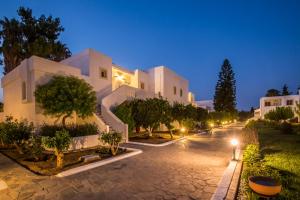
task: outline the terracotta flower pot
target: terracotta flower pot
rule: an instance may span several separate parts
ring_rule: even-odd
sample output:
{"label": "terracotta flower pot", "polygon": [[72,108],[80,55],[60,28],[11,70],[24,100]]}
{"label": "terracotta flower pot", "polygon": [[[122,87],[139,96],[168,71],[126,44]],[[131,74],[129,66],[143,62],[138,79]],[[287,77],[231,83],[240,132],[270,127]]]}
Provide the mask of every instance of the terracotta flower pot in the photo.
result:
{"label": "terracotta flower pot", "polygon": [[279,182],[270,177],[256,176],[252,176],[248,178],[249,183],[249,187],[255,192],[262,195],[269,196],[274,196],[281,192],[282,186]]}

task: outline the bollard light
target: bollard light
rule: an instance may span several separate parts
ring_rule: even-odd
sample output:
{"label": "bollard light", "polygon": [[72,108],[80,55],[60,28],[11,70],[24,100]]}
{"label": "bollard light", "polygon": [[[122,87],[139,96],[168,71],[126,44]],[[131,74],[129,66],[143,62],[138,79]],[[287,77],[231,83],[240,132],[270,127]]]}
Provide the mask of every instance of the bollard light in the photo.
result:
{"label": "bollard light", "polygon": [[186,130],[183,126],[180,130],[181,132],[185,132]]}
{"label": "bollard light", "polygon": [[236,160],[236,149],[238,144],[238,140],[237,139],[233,139],[231,140],[231,144],[233,147],[233,153],[232,160]]}

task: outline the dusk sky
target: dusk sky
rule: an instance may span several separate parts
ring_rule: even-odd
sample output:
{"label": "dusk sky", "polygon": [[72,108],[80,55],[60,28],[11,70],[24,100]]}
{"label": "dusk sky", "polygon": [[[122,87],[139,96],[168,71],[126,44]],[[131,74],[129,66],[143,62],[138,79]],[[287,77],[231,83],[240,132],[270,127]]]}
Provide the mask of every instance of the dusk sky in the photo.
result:
{"label": "dusk sky", "polygon": [[61,35],[62,42],[67,44],[74,55],[87,48],[93,48],[113,58],[113,62],[130,69],[146,69],[156,65],[165,65],[190,81],[190,90],[195,93],[197,100],[212,99],[221,64],[225,58],[229,59],[236,75],[237,93],[237,104],[239,109],[248,109],[252,106],[257,107],[259,102],[259,98],[265,94],[267,89],[274,88],[281,90],[283,84],[287,84],[291,92],[295,93],[300,83],[300,0],[290,1],[286,0],[278,1],[273,0],[243,1],[186,1],[153,1],[140,0],[116,1],[44,1],[33,0],[29,1],[1,1],[0,12],[0,17],[5,16],[9,18],[18,16],[16,11],[20,5],[33,9],[33,14],[38,17],[42,14],[59,17],[65,30]]}

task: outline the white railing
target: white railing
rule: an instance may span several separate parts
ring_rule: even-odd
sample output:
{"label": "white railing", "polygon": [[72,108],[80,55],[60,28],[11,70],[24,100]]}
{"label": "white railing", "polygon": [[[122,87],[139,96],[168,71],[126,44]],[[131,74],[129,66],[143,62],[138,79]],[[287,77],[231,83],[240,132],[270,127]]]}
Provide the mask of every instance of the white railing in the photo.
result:
{"label": "white railing", "polygon": [[113,92],[102,99],[101,108],[101,114],[105,121],[116,131],[120,132],[124,134],[123,137],[127,143],[128,139],[128,125],[122,122],[118,117],[114,115],[111,111],[112,108],[131,98],[137,98],[141,99],[150,98],[156,97],[154,93],[147,92],[143,90],[125,85],[124,85],[119,88],[113,91]]}

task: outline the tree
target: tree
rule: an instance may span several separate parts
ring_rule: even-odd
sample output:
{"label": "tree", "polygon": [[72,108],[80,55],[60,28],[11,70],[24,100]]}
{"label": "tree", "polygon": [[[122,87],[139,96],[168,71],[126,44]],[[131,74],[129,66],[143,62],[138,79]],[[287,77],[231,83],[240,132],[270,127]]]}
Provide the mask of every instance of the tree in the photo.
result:
{"label": "tree", "polygon": [[291,94],[288,90],[288,87],[285,83],[282,89],[282,96],[290,95]]}
{"label": "tree", "polygon": [[236,83],[233,70],[231,65],[228,59],[225,59],[221,68],[221,70],[219,74],[219,79],[217,82],[215,90],[214,101],[214,109],[217,111],[222,112],[220,111],[227,112],[235,112],[236,108],[236,87],[235,83]]}
{"label": "tree", "polygon": [[9,19],[5,16],[0,22],[0,41],[2,41],[2,44],[0,48],[0,52],[3,56],[4,66],[4,75],[11,71],[21,63],[21,61],[34,55],[46,58],[52,60],[56,61],[60,61],[70,56],[71,52],[70,51],[65,44],[61,43],[58,39],[61,33],[65,30],[60,24],[60,19],[49,16],[42,15],[38,18],[32,17],[32,10],[24,7],[20,7],[17,11],[18,15],[20,19],[14,19],[16,18]]}
{"label": "tree", "polygon": [[271,120],[276,121],[280,121],[290,119],[294,117],[294,113],[291,107],[276,107],[276,109],[274,110],[272,110],[265,114],[265,118]]}
{"label": "tree", "polygon": [[162,122],[162,118],[164,115],[165,110],[168,105],[168,101],[164,100],[161,98],[151,98],[143,101],[143,102],[140,106],[141,112],[143,113],[142,124],[143,128],[145,128],[148,132],[150,137],[152,136],[153,130],[157,128],[160,124]]}
{"label": "tree", "polygon": [[44,111],[44,114],[60,118],[62,116],[62,123],[65,128],[66,125],[66,119],[74,113],[79,117],[84,118],[90,116],[95,112],[96,108],[96,94],[92,87],[87,83],[83,80],[73,76],[54,76],[49,82],[43,85],[38,85],[35,93],[36,101],[41,107]]}
{"label": "tree", "polygon": [[53,148],[57,160],[56,165],[57,168],[60,169],[63,167],[63,163],[64,155],[63,151],[68,150],[71,140],[69,133],[65,130],[61,130],[56,132],[54,137],[42,137],[42,144],[46,146],[48,148]]}
{"label": "tree", "polygon": [[133,116],[132,110],[132,106],[131,101],[126,101],[124,102],[113,109],[113,113],[123,122],[127,124],[128,124],[128,129],[130,133],[132,132],[135,126],[135,122]]}
{"label": "tree", "polygon": [[115,156],[116,155],[118,151],[119,145],[122,139],[122,134],[117,132],[111,132],[107,133],[105,132],[101,134],[100,139],[102,141],[106,144],[108,144],[110,147],[110,151],[113,156]]}
{"label": "tree", "polygon": [[165,101],[163,114],[161,116],[161,123],[165,125],[169,131],[171,139],[173,139],[173,135],[174,125],[173,127],[172,123],[174,120],[173,116],[172,115],[172,106],[166,101]]}
{"label": "tree", "polygon": [[280,93],[281,92],[275,89],[269,89],[266,94],[265,96],[267,97],[280,96],[281,96]]}
{"label": "tree", "polygon": [[181,126],[184,119],[186,118],[185,107],[183,104],[176,102],[175,102],[172,107],[172,115],[173,119],[177,121],[179,124]]}

